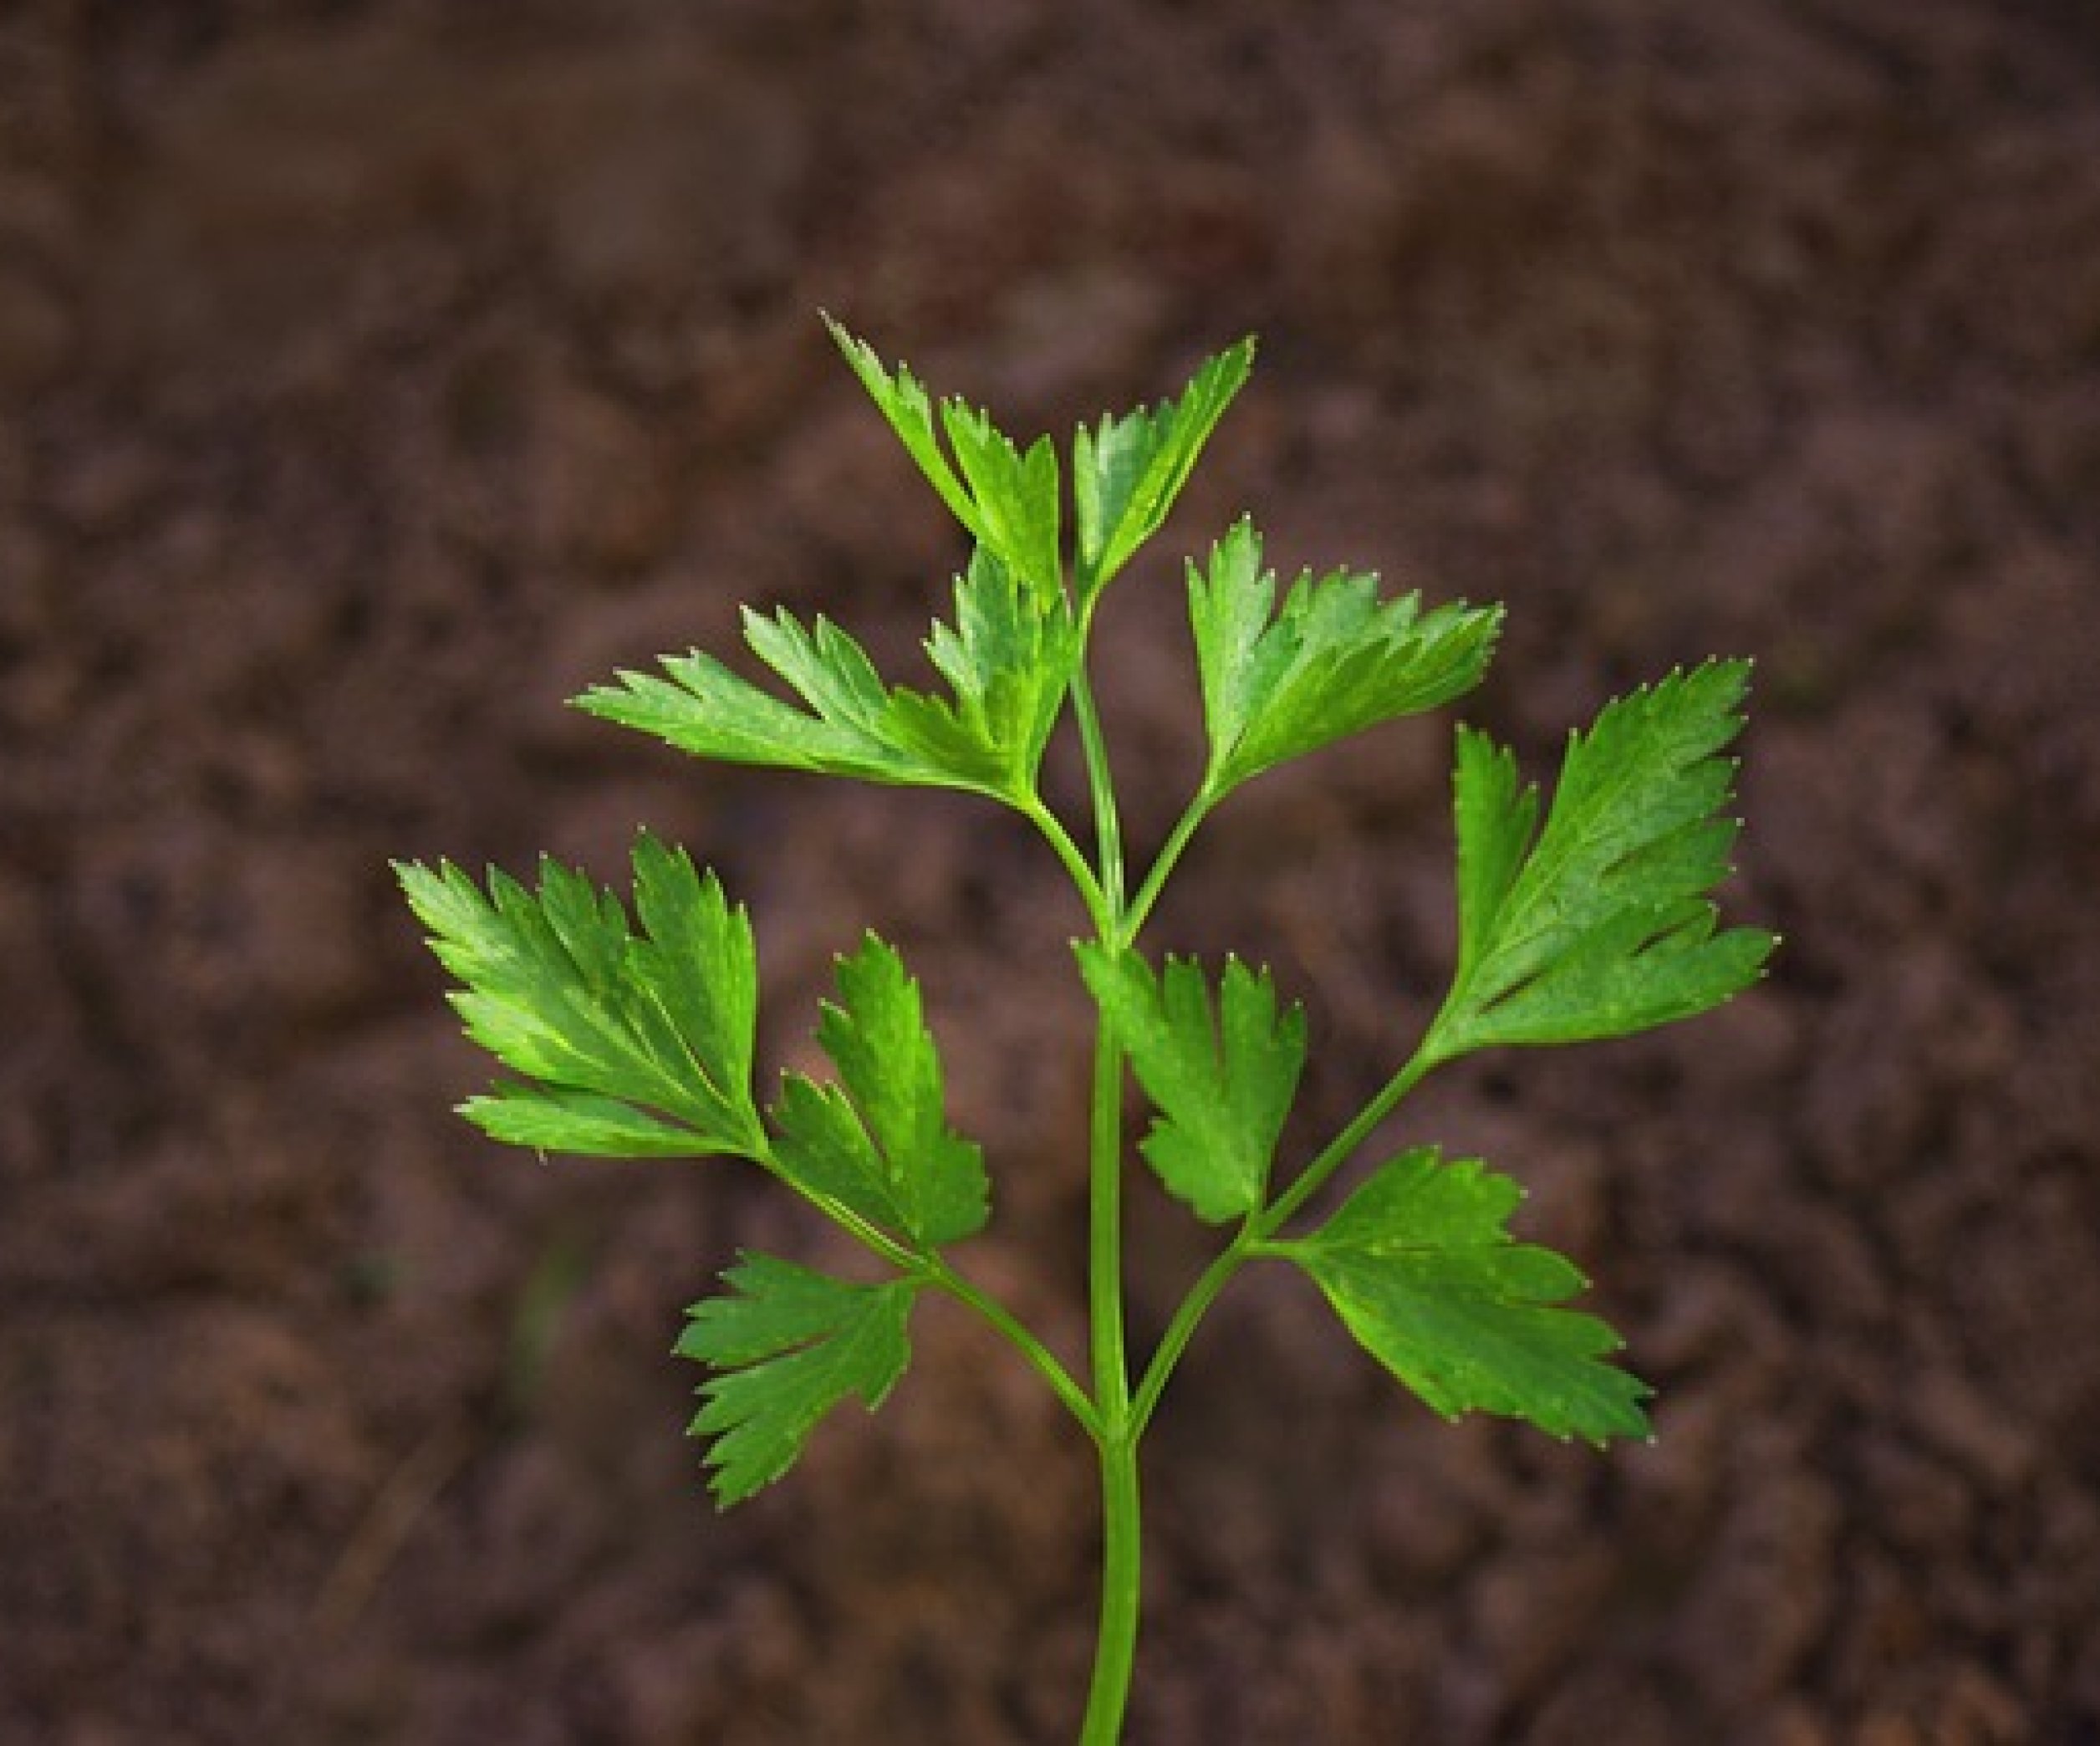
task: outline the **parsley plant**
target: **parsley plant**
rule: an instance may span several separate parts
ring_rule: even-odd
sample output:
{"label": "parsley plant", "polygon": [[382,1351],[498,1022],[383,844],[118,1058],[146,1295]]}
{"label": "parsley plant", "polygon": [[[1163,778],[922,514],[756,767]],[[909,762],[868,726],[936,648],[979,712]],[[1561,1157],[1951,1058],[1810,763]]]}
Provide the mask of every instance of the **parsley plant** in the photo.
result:
{"label": "parsley plant", "polygon": [[[1058,451],[1047,437],[1022,450],[962,401],[942,400],[834,325],[846,360],[972,544],[949,622],[935,623],[926,646],[946,693],[893,687],[843,628],[747,610],[746,640],[790,697],[696,650],[586,692],[579,707],[706,758],[979,794],[1027,819],[1068,871],[1093,928],[1075,962],[1098,1013],[1090,1134],[1090,1374],[1078,1376],[953,1258],[990,1217],[990,1174],[979,1147],[948,1124],[940,1054],[900,955],[873,934],[841,960],[816,1034],[835,1079],[787,1075],[762,1107],[752,1081],[760,977],[748,916],[682,853],[645,834],[634,847],[632,905],[550,861],[531,887],[497,871],[479,883],[451,865],[400,868],[408,899],[460,988],[452,997],[469,1033],[511,1073],[462,1111],[495,1139],[543,1151],[626,1157],[735,1156],[752,1161],[872,1251],[883,1276],[849,1281],[772,1255],[745,1254],[691,1315],[677,1350],[709,1367],[695,1421],[720,1504],[739,1503],[789,1470],[818,1424],[849,1397],[877,1408],[906,1369],[914,1304],[944,1292],[981,1314],[1041,1375],[1098,1451],[1104,1503],[1103,1605],[1083,1741],[1104,1746],[1119,1738],[1138,1636],[1140,1440],[1205,1313],[1244,1265],[1266,1260],[1302,1269],[1369,1354],[1440,1415],[1487,1411],[1597,1443],[1646,1434],[1645,1385],[1611,1361],[1621,1342],[1603,1321],[1565,1306],[1584,1282],[1570,1261],[1507,1232],[1521,1189],[1484,1163],[1419,1146],[1381,1163],[1325,1218],[1299,1217],[1429,1070],[1481,1049],[1622,1036],[1713,1008],[1756,979],[1774,941],[1757,929],[1719,929],[1710,893],[1725,876],[1737,824],[1727,815],[1746,664],[1716,661],[1616,700],[1569,743],[1549,805],[1486,736],[1460,728],[1455,753],[1458,956],[1450,989],[1409,1059],[1333,1142],[1278,1177],[1277,1151],[1306,1059],[1306,1022],[1263,970],[1146,957],[1135,942],[1198,826],[1235,789],[1267,770],[1355,733],[1450,702],[1478,682],[1496,638],[1500,609],[1382,596],[1374,577],[1343,569],[1279,589],[1245,519],[1187,570],[1187,597],[1208,748],[1200,783],[1141,878],[1129,879],[1105,739],[1088,678],[1091,634],[1104,591],[1160,525],[1251,365],[1251,341],[1212,358],[1180,400],[1079,430],[1072,446],[1069,540]],[[1125,1068],[1156,1111],[1137,1151],[1195,1217],[1228,1233],[1150,1354],[1127,1347],[1121,1248]],[[1047,744],[1068,710],[1076,723],[1093,804],[1088,846],[1042,799],[1037,779]]]}

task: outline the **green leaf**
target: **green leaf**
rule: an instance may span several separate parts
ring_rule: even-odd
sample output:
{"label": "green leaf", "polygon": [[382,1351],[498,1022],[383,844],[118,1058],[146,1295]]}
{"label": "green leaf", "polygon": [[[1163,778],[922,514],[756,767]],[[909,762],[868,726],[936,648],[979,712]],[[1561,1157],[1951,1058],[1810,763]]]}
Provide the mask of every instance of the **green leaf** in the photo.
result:
{"label": "green leaf", "polygon": [[956,624],[936,624],[926,646],[937,668],[954,688],[953,702],[886,684],[862,646],[845,631],[821,616],[808,628],[783,609],[769,617],[746,610],[746,639],[759,657],[796,692],[805,707],[798,708],[742,678],[713,657],[697,651],[663,661],[664,676],[624,671],[575,700],[586,712],[650,733],[691,754],[720,761],[793,768],[891,784],[957,788],[1019,803],[1032,795],[1042,757],[1068,692],[1078,655],[1078,633],[1062,597],[1043,598],[1022,586],[1001,559],[981,547],[956,587]]}
{"label": "green leaf", "polygon": [[696,1146],[693,1131],[617,1100],[563,1086],[498,1082],[489,1093],[468,1099],[459,1111],[495,1141],[542,1151],[616,1157],[691,1156],[720,1148]]}
{"label": "green leaf", "polygon": [[1557,1436],[1580,1436],[1593,1442],[1649,1433],[1641,1401],[1652,1391],[1635,1376],[1603,1360],[1623,1343],[1603,1320],[1556,1307],[1587,1284],[1573,1264],[1550,1249],[1512,1243],[1503,1226],[1522,1197],[1520,1187],[1474,1159],[1443,1164],[1434,1149],[1414,1150],[1382,1167],[1312,1237],[1267,1246],[1305,1269],[1363,1346],[1434,1410],[1449,1418],[1473,1409],[1523,1419]]}
{"label": "green leaf", "polygon": [[1061,595],[1060,498],[1058,465],[1054,447],[1047,436],[1038,437],[1024,454],[992,424],[986,414],[951,397],[941,405],[941,423],[969,486],[983,532],[980,542],[1027,584],[1038,600],[1047,600]]}
{"label": "green leaf", "polygon": [[644,835],[633,850],[639,933],[618,899],[574,871],[544,860],[536,892],[501,872],[491,872],[486,894],[456,866],[396,868],[411,908],[431,931],[432,950],[463,986],[451,997],[471,1037],[522,1078],[465,1105],[462,1111],[498,1140],[539,1148],[607,1156],[754,1155],[764,1143],[750,1090],[757,997],[756,953],[747,914],[729,904],[712,873],[702,879],[685,854]]}
{"label": "green leaf", "polygon": [[1609,703],[1587,734],[1572,737],[1549,816],[1537,835],[1538,795],[1520,781],[1513,756],[1472,731],[1460,732],[1454,791],[1459,850],[1460,954],[1452,992],[1425,1049],[1437,1060],[1496,1044],[1557,1043],[1625,1035],[1711,1008],[1756,980],[1775,940],[1753,927],[1720,931],[1710,893],[1726,875],[1738,822],[1720,813],[1731,798],[1735,762],[1720,755],[1739,731],[1748,663],[1716,661]]}
{"label": "green leaf", "polygon": [[893,375],[872,349],[827,314],[823,318],[835,343],[869,395],[955,517],[981,543],[987,543],[988,531],[971,496],[943,451],[937,436],[931,397],[925,386],[901,362]]}
{"label": "green leaf", "polygon": [[1277,610],[1275,575],[1262,569],[1261,539],[1244,518],[1212,549],[1207,573],[1190,564],[1187,584],[1210,748],[1210,784],[1221,794],[1273,766],[1375,725],[1445,703],[1476,684],[1493,650],[1501,610],[1451,604],[1423,613],[1417,594],[1381,601],[1374,577],[1338,571],[1317,580],[1306,572]]}
{"label": "green leaf", "polygon": [[[954,397],[940,403],[937,427],[935,406],[925,387],[901,363],[893,374],[870,348],[827,315],[826,323],[850,366],[917,464],[961,524],[1046,601],[1061,593],[1059,477],[1055,451],[1047,438],[1039,439],[1024,454],[993,425],[986,414]],[[943,432],[954,455],[952,462],[940,444]]]}
{"label": "green leaf", "polygon": [[1204,973],[1195,962],[1170,958],[1160,978],[1134,952],[1114,956],[1094,944],[1078,947],[1083,974],[1107,1024],[1160,1113],[1143,1145],[1144,1154],[1168,1187],[1207,1221],[1219,1223],[1260,1207],[1272,1156],[1302,1068],[1307,1042],[1303,1013],[1297,1006],[1279,1014],[1276,992],[1267,972],[1251,972],[1236,959],[1228,961],[1221,981],[1219,1009],[1215,1015]]}
{"label": "green leaf", "polygon": [[588,713],[654,735],[693,755],[725,762],[798,769],[895,784],[967,785],[886,738],[889,692],[861,646],[849,635],[821,617],[809,629],[782,609],[770,619],[746,608],[743,616],[747,640],[758,656],[796,691],[807,707],[798,709],[747,681],[702,651],[663,659],[663,676],[622,671],[614,683],[593,687],[574,701]]}
{"label": "green leaf", "polygon": [[779,1137],[774,1156],[788,1180],[926,1248],[956,1242],[981,1229],[988,1216],[988,1181],[979,1149],[947,1126],[942,1071],[933,1039],[925,1024],[920,993],[894,949],[870,933],[857,954],[838,961],[838,1004],[826,1003],[817,1036],[844,1085],[820,1086],[800,1075],[788,1075],[772,1114]]}
{"label": "green leaf", "polygon": [[712,1438],[706,1458],[712,1490],[722,1508],[740,1502],[781,1477],[797,1461],[818,1422],[849,1396],[858,1396],[871,1413],[888,1397],[909,1362],[908,1320],[916,1286],[908,1279],[859,1285],[763,1254],[748,1253],[724,1276],[733,1292],[694,1304],[676,1352],[720,1371],[700,1390],[705,1403],[690,1426],[691,1434]]}
{"label": "green leaf", "polygon": [[953,689],[954,702],[900,689],[889,697],[884,729],[892,740],[931,765],[954,773],[998,796],[1018,801],[1032,794],[1045,749],[1063,708],[1079,656],[1079,631],[1061,598],[1048,603],[1019,584],[1012,570],[981,546],[975,551],[967,574],[956,582],[955,624],[936,623],[926,646],[932,661]]}
{"label": "green leaf", "polygon": [[1149,411],[1142,408],[1120,418],[1105,415],[1092,431],[1083,426],[1075,436],[1073,477],[1078,537],[1078,586],[1082,600],[1092,599],[1162,524],[1221,417],[1248,377],[1256,345],[1251,337],[1206,361],[1179,402],[1164,401]]}

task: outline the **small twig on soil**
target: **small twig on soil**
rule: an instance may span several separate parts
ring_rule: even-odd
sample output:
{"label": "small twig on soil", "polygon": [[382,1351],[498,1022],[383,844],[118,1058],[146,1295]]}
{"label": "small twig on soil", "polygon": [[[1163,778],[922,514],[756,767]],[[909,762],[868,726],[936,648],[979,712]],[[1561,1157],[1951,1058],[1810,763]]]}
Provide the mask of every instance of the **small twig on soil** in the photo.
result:
{"label": "small twig on soil", "polygon": [[319,1590],[310,1615],[313,1628],[323,1637],[339,1636],[354,1625],[426,1513],[465,1463],[473,1444],[466,1424],[456,1421],[435,1428],[400,1463],[365,1512]]}

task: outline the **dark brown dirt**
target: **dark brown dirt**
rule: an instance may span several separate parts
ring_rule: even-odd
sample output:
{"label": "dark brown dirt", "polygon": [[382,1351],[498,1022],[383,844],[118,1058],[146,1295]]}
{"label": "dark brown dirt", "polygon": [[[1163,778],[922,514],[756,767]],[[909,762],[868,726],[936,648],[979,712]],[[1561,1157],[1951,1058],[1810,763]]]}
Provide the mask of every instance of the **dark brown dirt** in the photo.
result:
{"label": "dark brown dirt", "polygon": [[[900,940],[929,984],[961,1116],[996,1158],[1002,1217],[971,1264],[1068,1345],[1079,1337],[1081,1017],[1063,947],[1078,918],[1032,842],[973,806],[700,768],[559,707],[617,662],[732,639],[738,600],[826,607],[901,660],[957,556],[956,540],[828,350],[818,305],[1032,428],[1172,389],[1205,349],[1258,328],[1264,363],[1160,557],[1122,587],[1105,683],[1140,840],[1167,819],[1194,757],[1174,559],[1251,505],[1283,561],[1356,560],[1441,594],[1508,600],[1513,630],[1471,716],[1514,738],[1534,767],[1609,692],[1711,651],[1760,658],[1738,907],[1788,936],[1772,982],[1720,1016],[1636,1044],[1486,1062],[1429,1088],[1398,1127],[1482,1152],[1533,1185],[1529,1229],[1581,1256],[1661,1396],[1659,1445],[1601,1457],[1486,1422],[1446,1429],[1387,1385],[1287,1279],[1250,1280],[1194,1350],[1150,1450],[1149,1612],[1135,1743],[2078,1743],[2100,1739],[2100,23],[2073,0],[1338,0],[1328,6],[717,0],[716,4],[19,0],[0,13],[0,1740],[61,1743],[1029,1743],[1070,1738],[1091,1635],[1092,1476],[1053,1406],[973,1326],[928,1314],[914,1375],[880,1417],[830,1427],[788,1484],[718,1518],[680,1432],[694,1375],[666,1354],[681,1308],[744,1242],[825,1255],[823,1233],[730,1168],[550,1165],[489,1146],[446,1112],[481,1076],[387,876],[390,855],[524,863],[541,846],[613,876],[638,821],[691,843],[756,909],[776,1060],[798,1057],[830,953],[870,923]],[[1242,796],[1197,852],[1160,940],[1272,957],[1315,1015],[1308,1132],[1344,1117],[1405,1049],[1450,956],[1443,725],[1389,730]],[[1154,1332],[1202,1248],[1183,1220],[1139,1202],[1138,1328]]]}

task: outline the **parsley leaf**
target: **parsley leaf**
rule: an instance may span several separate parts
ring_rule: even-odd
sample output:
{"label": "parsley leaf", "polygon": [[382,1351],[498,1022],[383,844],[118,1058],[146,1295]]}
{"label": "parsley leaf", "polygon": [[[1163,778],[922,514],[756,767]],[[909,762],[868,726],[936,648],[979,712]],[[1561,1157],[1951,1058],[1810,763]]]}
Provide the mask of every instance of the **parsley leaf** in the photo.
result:
{"label": "parsley leaf", "polygon": [[614,683],[594,687],[574,701],[587,713],[655,736],[696,756],[735,763],[774,766],[895,784],[938,782],[940,774],[888,743],[880,731],[888,693],[864,649],[846,633],[820,616],[810,630],[783,610],[769,620],[747,607],[743,615],[747,641],[801,696],[808,708],[798,709],[748,682],[702,651],[663,658],[664,676],[622,671]]}
{"label": "parsley leaf", "polygon": [[401,865],[396,870],[412,909],[431,931],[433,951],[464,986],[451,997],[470,1036],[525,1080],[504,1084],[462,1105],[462,1113],[501,1141],[578,1153],[615,1156],[753,1155],[765,1143],[750,1091],[757,994],[756,952],[746,911],[729,904],[712,873],[702,879],[686,855],[644,834],[633,850],[637,933],[619,900],[577,872],[543,860],[537,892],[500,871],[489,874],[487,895],[458,867]]}
{"label": "parsley leaf", "polygon": [[1188,590],[1210,747],[1209,784],[1220,794],[1281,763],[1390,719],[1437,707],[1476,685],[1492,651],[1501,610],[1452,603],[1423,614],[1418,594],[1380,601],[1375,576],[1338,571],[1316,580],[1306,572],[1277,609],[1275,574],[1262,569],[1262,544],[1251,523],[1243,518],[1211,551],[1207,573],[1189,565]]}
{"label": "parsley leaf", "polygon": [[817,1035],[844,1084],[820,1086],[801,1075],[788,1075],[771,1116],[780,1136],[774,1153],[783,1177],[807,1192],[835,1201],[870,1222],[930,1248],[957,1241],[981,1229],[988,1216],[988,1182],[980,1150],[947,1126],[942,1075],[934,1040],[925,1025],[920,993],[894,949],[870,933],[858,952],[837,962],[839,1004],[826,1003]]}
{"label": "parsley leaf", "polygon": [[1247,379],[1256,346],[1251,337],[1207,360],[1181,398],[1119,417],[1104,415],[1093,430],[1081,426],[1074,441],[1073,483],[1078,539],[1078,588],[1082,600],[1092,600],[1164,521],[1221,417]]}
{"label": "parsley leaf", "polygon": [[926,645],[929,656],[953,690],[956,702],[900,689],[890,695],[884,727],[894,742],[910,748],[929,764],[1002,799],[1020,799],[1032,793],[1042,758],[1069,690],[1081,650],[1078,628],[1061,600],[1047,605],[1021,587],[1012,569],[981,546],[955,588],[955,624],[936,622]]}
{"label": "parsley leaf", "polygon": [[1009,567],[981,547],[956,586],[956,625],[935,624],[927,651],[955,692],[955,702],[886,685],[860,643],[822,616],[808,628],[783,609],[767,617],[747,609],[743,617],[748,645],[804,702],[800,710],[748,682],[702,651],[663,660],[664,676],[624,671],[575,700],[586,712],[650,733],[691,754],[730,763],[776,766],[895,784],[957,788],[1020,804],[1032,794],[1037,772],[1078,660],[1078,632],[1062,598],[1046,600],[1021,587]]}
{"label": "parsley leaf", "polygon": [[764,1254],[747,1253],[724,1277],[734,1293],[705,1299],[689,1309],[690,1321],[675,1350],[720,1371],[701,1388],[705,1404],[689,1426],[691,1434],[713,1439],[705,1460],[714,1471],[710,1484],[721,1508],[740,1502],[783,1475],[798,1459],[818,1422],[849,1396],[858,1395],[870,1412],[881,1406],[909,1362],[908,1320],[917,1285],[909,1280],[857,1284]]}
{"label": "parsley leaf", "polygon": [[982,530],[979,541],[1027,582],[1041,600],[1061,594],[1060,498],[1058,467],[1054,447],[1047,436],[1039,437],[1024,453],[992,425],[987,415],[952,397],[941,404],[942,426],[969,484]]}
{"label": "parsley leaf", "polygon": [[1614,1331],[1596,1317],[1555,1307],[1587,1284],[1574,1265],[1552,1250],[1511,1242],[1503,1225],[1522,1197],[1520,1187],[1473,1159],[1443,1164],[1434,1148],[1413,1150],[1383,1167],[1312,1237],[1267,1245],[1308,1273],[1360,1344],[1431,1407],[1448,1418],[1473,1409],[1524,1419],[1547,1432],[1603,1443],[1613,1437],[1646,1436],[1649,1426],[1639,1403],[1651,1391],[1634,1376],[1602,1360],[1622,1345]]}
{"label": "parsley leaf", "polygon": [[1513,756],[1477,733],[1460,731],[1455,786],[1459,859],[1460,952],[1452,991],[1425,1048],[1437,1060],[1496,1044],[1560,1043],[1624,1035],[1711,1008],[1753,982],[1776,942],[1761,929],[1720,931],[1709,893],[1726,875],[1738,822],[1718,814],[1731,797],[1735,763],[1719,755],[1739,732],[1748,663],[1716,661],[1609,703],[1587,733],[1572,737],[1551,810],[1537,839],[1537,791],[1521,784]]}
{"label": "parsley leaf", "polygon": [[1216,1015],[1202,969],[1194,962],[1170,958],[1157,980],[1143,958],[1131,952],[1113,956],[1095,945],[1078,947],[1083,974],[1113,1034],[1160,1113],[1141,1148],[1166,1186],[1208,1222],[1220,1223],[1254,1212],[1262,1203],[1272,1156],[1302,1071],[1306,1048],[1305,1016],[1296,1005],[1279,1015],[1275,988],[1267,971],[1251,972],[1235,958],[1225,966]]}
{"label": "parsley leaf", "polygon": [[[1046,601],[1061,593],[1059,475],[1054,447],[1046,436],[1022,452],[992,424],[987,414],[954,397],[935,407],[925,386],[901,363],[893,375],[870,347],[827,316],[826,322],[844,356],[916,463],[961,525]],[[953,461],[941,447],[940,434],[945,433]]]}

